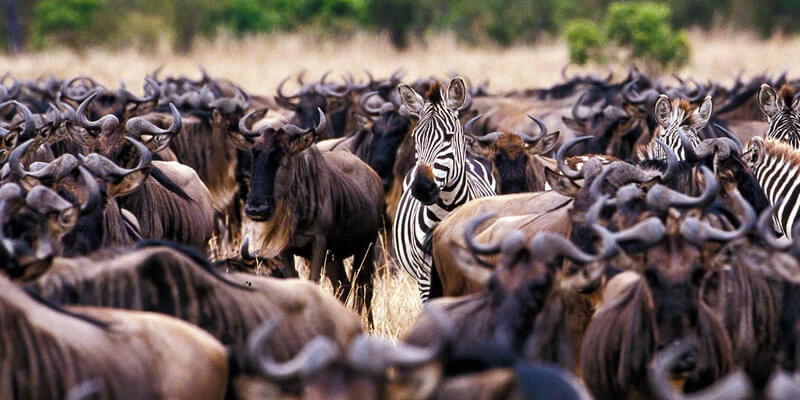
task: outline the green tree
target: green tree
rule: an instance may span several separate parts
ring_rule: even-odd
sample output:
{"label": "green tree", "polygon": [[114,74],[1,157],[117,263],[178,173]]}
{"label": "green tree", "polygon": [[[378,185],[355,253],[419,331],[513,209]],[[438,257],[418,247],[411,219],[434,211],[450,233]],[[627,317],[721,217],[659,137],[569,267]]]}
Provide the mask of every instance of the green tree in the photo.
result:
{"label": "green tree", "polygon": [[670,25],[671,11],[668,5],[646,2],[618,2],[610,5],[602,27],[587,20],[577,20],[570,23],[565,31],[572,61],[581,64],[590,60],[601,61],[615,54],[625,53],[624,60],[630,62],[641,62],[649,69],[653,70],[680,66],[685,64],[689,57],[689,45],[685,32],[675,32]]}
{"label": "green tree", "polygon": [[34,18],[33,31],[34,39],[40,47],[49,39],[54,40],[74,48],[84,47],[90,40],[90,33],[93,26],[95,15],[105,6],[106,0],[43,0],[37,4],[34,10]]}

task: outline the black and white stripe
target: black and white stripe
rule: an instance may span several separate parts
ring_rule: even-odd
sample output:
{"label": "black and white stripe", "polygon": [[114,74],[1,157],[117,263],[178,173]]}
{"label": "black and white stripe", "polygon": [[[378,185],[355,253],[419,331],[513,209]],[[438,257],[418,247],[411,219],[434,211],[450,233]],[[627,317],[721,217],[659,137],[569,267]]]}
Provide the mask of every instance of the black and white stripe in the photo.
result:
{"label": "black and white stripe", "polygon": [[772,207],[781,202],[774,211],[773,220],[776,228],[790,239],[793,227],[800,211],[800,203],[797,198],[800,194],[800,153],[792,147],[788,143],[781,141],[757,137],[752,139],[748,146],[745,156],[758,182]]}
{"label": "black and white stripe", "polygon": [[783,111],[771,118],[768,118],[769,127],[766,136],[768,138],[783,141],[787,143],[794,149],[800,149],[800,119],[796,113],[790,109]]}
{"label": "black and white stripe", "polygon": [[[427,301],[430,291],[431,273],[433,264],[430,239],[433,229],[442,219],[459,206],[475,198],[495,195],[496,182],[490,170],[479,161],[467,157],[464,133],[456,112],[448,108],[445,101],[435,103],[425,102],[421,112],[419,122],[414,131],[417,162],[415,167],[407,174],[404,180],[403,193],[398,206],[393,227],[393,236],[395,255],[401,266],[417,280],[423,301]],[[412,195],[411,186],[420,164],[431,167],[437,184],[441,190],[437,202],[426,206]]]}

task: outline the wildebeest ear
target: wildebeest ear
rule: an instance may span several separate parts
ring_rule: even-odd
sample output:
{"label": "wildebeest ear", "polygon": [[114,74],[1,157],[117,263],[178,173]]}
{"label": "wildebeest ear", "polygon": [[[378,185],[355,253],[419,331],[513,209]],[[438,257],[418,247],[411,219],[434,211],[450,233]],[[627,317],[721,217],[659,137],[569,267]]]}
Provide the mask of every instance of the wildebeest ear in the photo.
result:
{"label": "wildebeest ear", "polygon": [[566,117],[562,117],[562,121],[565,125],[568,128],[574,131],[582,132],[584,128],[580,126],[577,121],[572,118]]}
{"label": "wildebeest ear", "polygon": [[663,94],[661,94],[656,102],[655,107],[655,114],[656,120],[658,124],[665,128],[669,126],[670,122],[670,118],[672,113],[672,106],[667,96]]}
{"label": "wildebeest ear", "polygon": [[470,135],[465,135],[465,139],[467,144],[472,152],[488,160],[490,160],[495,153],[491,145],[485,145],[480,142]]}
{"label": "wildebeest ear", "polygon": [[109,198],[113,198],[126,195],[131,193],[138,189],[149,175],[149,167],[148,169],[135,171],[128,174],[117,181],[110,176],[106,178],[106,193]]}
{"label": "wildebeest ear", "polygon": [[167,149],[174,135],[170,134],[156,135],[142,134],[140,138],[141,142],[146,145],[151,152],[156,153],[160,152]]}
{"label": "wildebeest ear", "polygon": [[405,84],[398,85],[398,91],[400,95],[404,108],[405,106],[406,111],[413,115],[418,116],[422,110],[424,105],[424,100],[414,89],[409,86]]}
{"label": "wildebeest ear", "polygon": [[581,188],[567,176],[560,174],[546,167],[545,170],[545,178],[551,189],[562,195],[570,197],[574,197]]}
{"label": "wildebeest ear", "polygon": [[694,127],[698,129],[704,127],[708,122],[710,118],[712,110],[712,100],[711,96],[706,96],[706,97],[702,104],[695,112],[695,122]]}
{"label": "wildebeest ear", "polygon": [[532,154],[541,155],[548,154],[553,151],[557,144],[560,134],[559,130],[555,132],[549,133],[542,136],[534,145],[529,148],[529,152]]}
{"label": "wildebeest ear", "polygon": [[761,164],[765,155],[765,152],[763,140],[761,137],[753,137],[747,145],[746,150],[742,156],[742,160],[747,163],[750,168],[754,167]]}
{"label": "wildebeest ear", "polygon": [[769,85],[765,83],[761,85],[758,97],[760,107],[765,116],[772,118],[780,112],[779,108],[777,104],[777,95],[774,89]]}
{"label": "wildebeest ear", "polygon": [[300,152],[306,149],[311,146],[314,142],[315,137],[315,133],[313,130],[306,133],[290,136],[288,140],[287,147],[289,154],[295,154]]}
{"label": "wildebeest ear", "polygon": [[447,95],[447,107],[454,111],[458,111],[464,104],[466,100],[466,84],[462,77],[455,77],[451,82],[448,88]]}

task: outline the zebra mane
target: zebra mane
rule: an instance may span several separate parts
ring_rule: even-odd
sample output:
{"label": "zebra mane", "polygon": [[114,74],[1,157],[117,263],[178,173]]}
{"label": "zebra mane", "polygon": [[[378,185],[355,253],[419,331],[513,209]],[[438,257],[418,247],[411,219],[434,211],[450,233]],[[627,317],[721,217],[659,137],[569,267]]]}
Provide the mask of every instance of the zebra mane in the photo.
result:
{"label": "zebra mane", "polygon": [[764,150],[770,157],[779,158],[796,166],[800,166],[800,151],[798,151],[787,142],[782,140],[777,140],[769,138],[763,138]]}
{"label": "zebra mane", "polygon": [[439,104],[444,100],[442,94],[443,88],[441,83],[437,80],[431,84],[426,93],[425,96],[431,104]]}
{"label": "zebra mane", "polygon": [[782,100],[782,110],[790,110],[791,108],[796,94],[794,89],[789,86],[784,84],[781,88],[778,94],[778,99]]}
{"label": "zebra mane", "polygon": [[675,123],[682,125],[688,125],[692,126],[697,122],[696,119],[695,111],[697,107],[693,106],[690,102],[684,99],[677,99],[673,101],[673,109],[678,110],[678,116],[682,111],[682,114],[679,118]]}

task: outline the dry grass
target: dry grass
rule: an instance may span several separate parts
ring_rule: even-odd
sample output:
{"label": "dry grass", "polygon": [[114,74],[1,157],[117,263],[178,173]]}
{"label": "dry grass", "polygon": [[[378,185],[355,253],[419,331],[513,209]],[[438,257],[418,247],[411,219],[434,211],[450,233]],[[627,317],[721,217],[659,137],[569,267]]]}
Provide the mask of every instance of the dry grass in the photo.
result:
{"label": "dry grass", "polygon": [[[163,46],[153,54],[142,54],[134,50],[89,50],[79,56],[64,49],[15,57],[0,56],[0,74],[9,71],[19,78],[31,79],[48,74],[64,77],[86,74],[108,85],[115,85],[121,78],[129,87],[140,88],[144,75],[163,64],[166,74],[182,74],[199,77],[198,65],[203,65],[212,75],[230,78],[255,94],[272,94],[278,82],[285,76],[306,69],[309,77],[317,77],[330,68],[338,73],[351,72],[358,75],[364,69],[371,70],[376,77],[382,77],[401,67],[407,71],[407,79],[431,75],[444,76],[453,70],[470,77],[475,82],[489,79],[494,90],[551,85],[560,79],[560,68],[569,60],[564,42],[558,41],[507,48],[473,48],[457,44],[451,36],[442,36],[430,39],[427,45],[418,44],[403,52],[392,49],[386,37],[364,34],[357,35],[349,41],[319,41],[309,36],[295,34],[253,37],[238,42],[226,39],[200,43],[192,53],[184,56],[175,56]],[[726,32],[705,33],[693,32],[689,35],[693,49],[692,62],[680,73],[703,79],[728,80],[742,70],[747,75],[768,71],[775,72],[787,70],[792,77],[800,74],[800,38],[776,37],[764,43],[749,35]],[[375,332],[395,337],[409,327],[421,309],[415,282],[405,273],[391,268],[381,268],[376,284],[375,311]],[[217,257],[235,251],[235,246],[213,247]]]}

